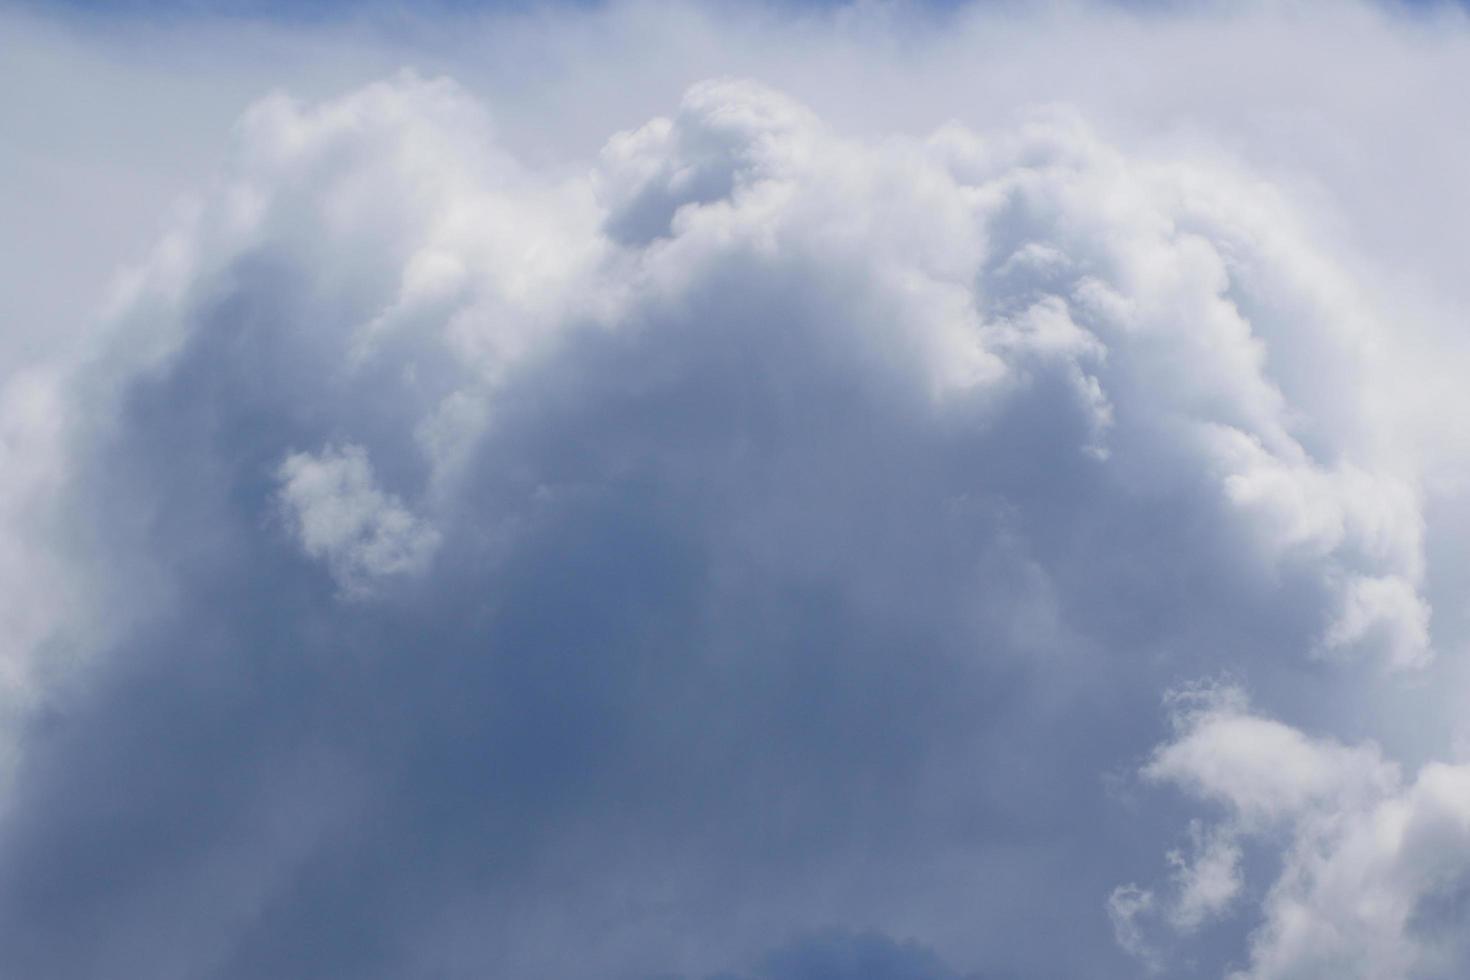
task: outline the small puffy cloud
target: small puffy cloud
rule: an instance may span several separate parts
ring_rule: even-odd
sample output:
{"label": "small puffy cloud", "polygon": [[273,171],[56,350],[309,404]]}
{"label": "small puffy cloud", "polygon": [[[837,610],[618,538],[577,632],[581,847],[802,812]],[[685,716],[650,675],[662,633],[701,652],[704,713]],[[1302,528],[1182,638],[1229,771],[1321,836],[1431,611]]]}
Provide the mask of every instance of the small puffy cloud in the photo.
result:
{"label": "small puffy cloud", "polygon": [[288,524],[307,556],[325,561],[343,591],[352,595],[364,594],[382,577],[423,570],[439,543],[439,533],[402,506],[397,498],[378,489],[367,455],[360,446],[331,447],[318,454],[292,453],[279,465],[280,501]]}
{"label": "small puffy cloud", "polygon": [[1178,738],[1158,748],[1141,773],[1147,779],[1183,786],[1199,797],[1222,803],[1254,829],[1291,819],[1323,801],[1352,800],[1374,796],[1398,781],[1397,769],[1372,746],[1343,746],[1328,740],[1315,740],[1286,725],[1250,712],[1239,689],[1208,687],[1176,694]]}

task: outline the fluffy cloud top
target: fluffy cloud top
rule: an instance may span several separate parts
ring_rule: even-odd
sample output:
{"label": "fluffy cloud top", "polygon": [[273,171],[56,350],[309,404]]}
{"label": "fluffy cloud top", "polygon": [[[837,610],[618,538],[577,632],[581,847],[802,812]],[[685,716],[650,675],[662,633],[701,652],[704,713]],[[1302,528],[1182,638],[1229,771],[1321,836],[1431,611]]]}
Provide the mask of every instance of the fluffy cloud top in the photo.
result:
{"label": "fluffy cloud top", "polygon": [[[1446,977],[1463,974],[1470,780],[1444,747],[1371,729],[1398,696],[1448,712],[1464,623],[1439,600],[1456,577],[1435,549],[1458,533],[1455,470],[1405,399],[1402,311],[1294,192],[1219,154],[1112,139],[1077,108],[1028,109],[1007,125],[873,133],[756,79],[698,80],[662,115],[606,126],[580,166],[546,166],[511,145],[488,106],[459,83],[405,71],[326,101],[269,95],[244,114],[223,172],[112,291],[102,328],[73,351],[17,362],[0,395],[0,507],[6,782],[0,817],[0,973],[31,977],[534,976],[836,978],[1018,976]],[[1233,682],[1185,682],[1226,672],[1268,701],[1255,710]]]}

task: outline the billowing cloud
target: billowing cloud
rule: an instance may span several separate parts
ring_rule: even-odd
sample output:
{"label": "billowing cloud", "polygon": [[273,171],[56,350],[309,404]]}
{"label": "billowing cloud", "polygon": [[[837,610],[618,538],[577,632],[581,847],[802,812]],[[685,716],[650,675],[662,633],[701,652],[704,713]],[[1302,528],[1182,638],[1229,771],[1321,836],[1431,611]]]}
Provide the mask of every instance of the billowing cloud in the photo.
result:
{"label": "billowing cloud", "polygon": [[[1263,921],[1252,932],[1248,966],[1229,974],[1240,980],[1292,980],[1329,975],[1351,977],[1447,977],[1459,975],[1466,963],[1464,928],[1470,863],[1463,859],[1470,841],[1470,766],[1430,762],[1410,780],[1372,744],[1348,746],[1324,737],[1314,737],[1252,712],[1237,689],[1191,691],[1193,704],[1176,716],[1177,738],[1158,749],[1142,773],[1149,779],[1171,783],[1197,798],[1218,804],[1224,812],[1205,833],[1211,843],[1188,864],[1169,916],[1174,929],[1199,927],[1203,914],[1226,912],[1226,903],[1201,902],[1201,882],[1228,878],[1232,886],[1214,894],[1239,891],[1237,863],[1242,842],[1279,849],[1279,869],[1262,902]],[[1120,936],[1148,955],[1138,938],[1138,915],[1156,912],[1151,893],[1131,884],[1115,891],[1111,906],[1120,910]],[[1217,854],[1226,849],[1237,855],[1222,875]]]}
{"label": "billowing cloud", "polygon": [[[1465,968],[1463,839],[1463,775],[1442,738],[1465,627],[1452,601],[1459,472],[1403,380],[1414,363],[1437,392],[1460,361],[1413,353],[1405,317],[1438,307],[1336,238],[1318,200],[1225,154],[1119,136],[1084,107],[1023,108],[1003,123],[877,128],[755,77],[714,73],[628,118],[603,119],[578,162],[549,164],[516,136],[518,111],[450,79],[405,70],[326,100],[269,94],[243,113],[221,171],[113,287],[98,329],[7,371],[0,401],[3,622],[5,793],[0,818],[0,973],[31,977],[547,976],[816,978],[1089,976],[1448,977]],[[1087,30],[1180,31],[1188,16],[1087,12]],[[632,9],[557,15],[571,44],[589,24],[641,24]],[[772,30],[795,49],[829,50],[796,21]],[[1384,722],[1422,702],[1422,724]],[[1332,29],[1366,32],[1360,10]]]}

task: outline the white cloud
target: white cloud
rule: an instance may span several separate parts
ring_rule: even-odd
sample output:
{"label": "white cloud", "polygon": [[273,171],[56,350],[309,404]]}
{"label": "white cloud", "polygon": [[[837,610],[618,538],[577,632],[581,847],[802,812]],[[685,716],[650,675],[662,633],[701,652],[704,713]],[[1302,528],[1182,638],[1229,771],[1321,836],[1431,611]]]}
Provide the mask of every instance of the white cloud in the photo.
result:
{"label": "white cloud", "polygon": [[1463,858],[1470,846],[1470,766],[1429,763],[1411,781],[1359,807],[1319,811],[1302,816],[1282,873],[1264,902],[1265,923],[1253,939],[1251,966],[1239,976],[1253,980],[1292,980],[1329,974],[1367,978],[1392,976],[1447,978],[1462,974],[1465,963],[1465,893],[1470,884],[1470,863]]}
{"label": "white cloud", "polygon": [[[71,325],[42,345],[0,340],[0,621],[16,780],[0,819],[0,962],[25,975],[80,976],[104,960],[136,975],[276,976],[325,917],[321,968],[342,974],[705,975],[753,963],[783,935],[840,924],[907,937],[984,976],[1133,975],[1112,940],[1155,970],[1248,963],[1245,978],[1452,976],[1464,969],[1464,767],[1433,764],[1464,668],[1455,514],[1469,430],[1458,420],[1464,203],[1449,112],[1470,41],[1457,14],[1424,24],[1358,5],[1136,12],[1061,6],[1003,18],[981,8],[908,20],[896,4],[800,17],[616,5],[428,29],[396,43],[312,28],[290,43],[261,27],[259,64],[221,35],[159,29],[160,67],[117,70],[170,91],[177,60],[235,52],[219,91],[190,102],[193,124],[137,121],[175,167],[195,167],[173,140],[214,125],[224,168],[170,219],[157,247],[114,285],[100,330]],[[1255,711],[1226,683],[1175,691],[1172,734],[1141,766],[1144,784],[1177,788],[1206,814],[1179,827],[1169,806],[1118,813],[1095,779],[1151,745],[1146,706],[1181,675],[1239,675],[1319,737]],[[39,47],[84,65],[102,42],[17,19]],[[1110,889],[1172,828],[1159,884]],[[259,99],[222,143],[242,95],[279,70],[291,91]],[[383,960],[367,966],[336,936],[378,936]],[[312,759],[310,775],[274,783],[280,759]],[[345,598],[385,602],[317,603],[323,569]],[[92,178],[129,201],[121,168]],[[68,877],[73,853],[102,867]],[[1262,851],[1284,864],[1259,881]],[[227,878],[216,903],[189,901]]]}
{"label": "white cloud", "polygon": [[1180,737],[1160,747],[1142,771],[1146,779],[1178,783],[1200,797],[1227,804],[1250,829],[1266,829],[1321,804],[1332,805],[1376,796],[1398,781],[1398,771],[1372,746],[1349,747],[1327,740],[1313,740],[1287,725],[1249,712],[1235,689],[1207,688],[1192,696],[1177,716]]}
{"label": "white cloud", "polygon": [[1131,884],[1118,887],[1110,894],[1107,903],[1107,911],[1113,928],[1115,940],[1123,950],[1138,960],[1151,974],[1162,968],[1157,953],[1145,940],[1140,919],[1153,913],[1155,906],[1155,896],[1153,892]]}
{"label": "white cloud", "polygon": [[1170,925],[1185,932],[1196,929],[1205,922],[1224,913],[1240,894],[1242,883],[1240,864],[1242,852],[1233,835],[1218,829],[1211,832],[1204,831],[1198,823],[1190,827],[1192,850],[1188,855],[1176,850],[1166,856],[1173,867],[1177,898],[1169,911]]}
{"label": "white cloud", "polygon": [[1405,578],[1396,576],[1354,577],[1343,591],[1343,605],[1324,637],[1323,645],[1329,652],[1359,644],[1378,634],[1377,646],[1384,651],[1389,662],[1396,666],[1414,666],[1422,663],[1429,649],[1429,607]]}
{"label": "white cloud", "polygon": [[[1451,977],[1464,969],[1465,896],[1470,888],[1470,862],[1461,858],[1470,842],[1470,766],[1429,763],[1409,780],[1373,745],[1346,746],[1331,739],[1314,737],[1250,711],[1236,691],[1215,689],[1204,702],[1175,717],[1180,727],[1176,739],[1160,747],[1142,773],[1149,779],[1171,783],[1195,797],[1224,805],[1224,816],[1212,825],[1190,824],[1196,852],[1192,861],[1171,854],[1177,895],[1166,916],[1175,929],[1189,932],[1209,917],[1225,912],[1241,890],[1239,863],[1242,842],[1257,841],[1280,850],[1280,870],[1258,909],[1263,920],[1250,937],[1249,966],[1230,975],[1241,980],[1305,980],[1311,978]],[[1135,923],[1118,938],[1131,952],[1139,925]]]}
{"label": "white cloud", "polygon": [[292,453],[279,465],[280,497],[286,519],[306,555],[326,562],[343,591],[352,596],[363,596],[383,577],[423,570],[439,543],[440,533],[405,508],[397,497],[378,489],[367,454],[360,446],[331,447],[318,454]]}
{"label": "white cloud", "polygon": [[[1365,344],[1377,328],[1367,312],[1351,334],[1294,333],[1302,309],[1331,320],[1333,301],[1301,285],[1324,260],[1281,210],[1252,209],[1258,191],[1239,173],[1193,160],[1129,156],[1069,113],[1049,113],[995,134],[949,125],[928,138],[860,139],[836,132],[795,101],[756,82],[725,80],[692,87],[674,115],[613,137],[592,173],[542,176],[505,153],[473,99],[452,83],[403,75],[316,108],[273,96],[247,114],[230,177],[144,269],[114,315],[119,345],[144,335],[118,391],[162,375],[169,396],[192,406],[200,373],[215,408],[168,408],[207,421],[201,450],[215,467],[269,467],[279,511],[306,557],[325,563],[344,595],[361,599],[433,570],[437,552],[484,540],[493,558],[590,490],[572,474],[596,461],[593,488],[634,475],[656,487],[702,486],[700,468],[736,460],[727,489],[700,489],[683,529],[713,548],[722,575],[833,582],[866,615],[933,618],[981,650],[1044,604],[1046,637],[1124,663],[1133,642],[1160,650],[1239,603],[1269,616],[1300,616],[1310,628],[1271,652],[1303,661],[1315,636],[1336,650],[1366,649],[1391,667],[1423,666],[1427,647],[1420,512],[1409,474],[1358,429],[1320,424],[1310,393],[1271,366],[1277,344],[1299,356]],[[1146,950],[1139,918],[1156,910],[1187,932],[1235,907],[1240,887],[1239,833],[1287,820],[1323,799],[1354,799],[1389,778],[1350,748],[1324,748],[1275,723],[1211,706],[1147,770],[1237,808],[1240,826],[1202,834],[1177,866],[1167,905],[1123,894],[1113,908],[1120,936]],[[630,414],[618,401],[709,371],[712,403],[742,426],[775,412],[720,456],[680,445],[678,416]],[[1149,593],[1168,587],[1170,563],[1201,577],[1198,591],[1145,627],[1109,620],[1113,567]],[[606,399],[609,430],[573,442],[576,464],[556,463],[557,437],[515,428],[588,399]],[[869,483],[874,450],[964,476],[898,487]],[[932,585],[938,543],[958,535],[977,550],[955,553],[956,582]],[[1017,567],[1028,569],[1015,600],[973,601]],[[639,352],[613,371],[581,358],[603,348]],[[1112,522],[1148,521],[1152,537],[1107,537]],[[831,411],[842,401],[879,434],[860,435]],[[1196,521],[1222,528],[1219,541],[1182,544]],[[485,461],[501,438],[528,440],[500,464]],[[1277,268],[1269,283],[1243,272],[1269,258]],[[1280,596],[1258,591],[1272,577],[1298,583]],[[383,466],[416,502],[381,488]],[[1282,255],[1311,255],[1295,276]]]}

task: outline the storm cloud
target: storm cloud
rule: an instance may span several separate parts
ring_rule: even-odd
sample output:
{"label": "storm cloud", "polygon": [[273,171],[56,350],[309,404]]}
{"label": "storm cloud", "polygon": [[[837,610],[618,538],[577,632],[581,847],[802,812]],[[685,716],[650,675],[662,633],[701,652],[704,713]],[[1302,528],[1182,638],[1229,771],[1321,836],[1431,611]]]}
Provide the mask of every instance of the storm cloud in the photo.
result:
{"label": "storm cloud", "polygon": [[[496,99],[437,73],[404,70],[324,99],[265,94],[235,123],[226,160],[145,257],[116,278],[98,327],[61,353],[15,353],[0,391],[5,776],[0,817],[0,972],[20,977],[654,977],[798,980],[1043,977],[1453,977],[1468,969],[1470,781],[1452,738],[1463,684],[1460,425],[1425,394],[1452,390],[1463,354],[1437,333],[1449,286],[1402,278],[1372,247],[1344,246],[1319,199],[1228,154],[1113,135],[1082,106],[1033,105],[994,125],[859,126],[759,77],[712,73],[627,124],[605,125],[579,165],[547,165],[499,126]],[[1093,30],[1177,30],[1197,13],[1076,13]],[[1412,43],[1388,14],[1353,8],[1342,31],[1382,30],[1390,55]],[[628,11],[556,14],[574,37],[578,18],[640,18]],[[799,50],[813,25],[793,18],[788,43]]]}

